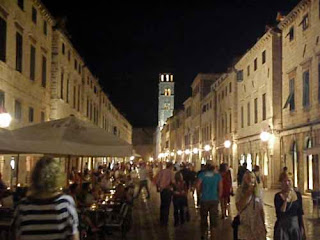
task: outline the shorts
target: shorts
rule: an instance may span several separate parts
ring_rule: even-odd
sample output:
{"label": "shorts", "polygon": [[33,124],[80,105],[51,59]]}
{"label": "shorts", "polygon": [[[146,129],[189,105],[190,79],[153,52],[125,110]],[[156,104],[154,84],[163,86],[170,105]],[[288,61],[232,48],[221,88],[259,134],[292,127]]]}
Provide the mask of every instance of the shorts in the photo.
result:
{"label": "shorts", "polygon": [[207,227],[207,219],[208,213],[209,211],[210,224],[211,228],[214,227],[214,228],[217,227],[219,218],[218,211],[219,201],[217,200],[213,200],[209,201],[201,201],[200,206],[201,225],[203,227]]}

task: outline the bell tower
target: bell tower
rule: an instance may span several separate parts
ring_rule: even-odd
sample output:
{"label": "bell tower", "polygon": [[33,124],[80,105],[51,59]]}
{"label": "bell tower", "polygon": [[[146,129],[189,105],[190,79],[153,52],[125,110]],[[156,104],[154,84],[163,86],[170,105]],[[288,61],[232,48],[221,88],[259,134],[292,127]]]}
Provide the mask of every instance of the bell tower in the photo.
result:
{"label": "bell tower", "polygon": [[156,141],[155,158],[158,158],[159,154],[161,151],[161,131],[166,123],[167,119],[173,116],[174,106],[174,86],[173,75],[170,73],[162,73],[160,74],[159,75],[159,92],[158,99],[159,103],[158,108],[158,124],[156,134]]}
{"label": "bell tower", "polygon": [[169,73],[163,73],[159,74],[159,94],[158,99],[159,97],[158,116],[158,126],[160,130],[161,131],[168,118],[169,118],[173,115],[174,107],[174,88],[173,75]]}

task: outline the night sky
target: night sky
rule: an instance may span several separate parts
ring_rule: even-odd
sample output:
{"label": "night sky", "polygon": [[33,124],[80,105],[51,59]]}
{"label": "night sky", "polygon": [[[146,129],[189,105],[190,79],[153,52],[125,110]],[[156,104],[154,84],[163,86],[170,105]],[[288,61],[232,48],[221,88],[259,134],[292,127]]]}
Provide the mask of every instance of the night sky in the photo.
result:
{"label": "night sky", "polygon": [[175,108],[182,108],[182,104],[191,94],[190,86],[197,73],[207,73],[222,72],[226,70],[235,57],[243,55],[264,33],[266,25],[275,25],[277,12],[288,13],[300,0],[262,0],[212,1],[211,5],[206,4],[178,5],[172,2],[168,4],[162,1],[150,1],[144,4],[133,1],[128,3],[118,1],[42,0],[54,17],[67,17],[67,29],[72,38],[72,42],[91,70],[99,79],[101,85],[113,103],[134,127],[156,126],[157,122],[158,100],[158,74],[162,72],[170,72],[174,74],[175,86]]}

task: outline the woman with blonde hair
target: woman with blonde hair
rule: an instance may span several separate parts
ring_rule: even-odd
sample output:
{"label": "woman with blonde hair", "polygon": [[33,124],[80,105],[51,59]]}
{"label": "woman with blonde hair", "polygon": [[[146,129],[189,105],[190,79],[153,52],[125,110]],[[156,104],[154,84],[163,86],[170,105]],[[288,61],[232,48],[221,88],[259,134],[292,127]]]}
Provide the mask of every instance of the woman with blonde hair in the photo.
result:
{"label": "woman with blonde hair", "polygon": [[246,171],[243,177],[242,185],[237,189],[236,198],[236,206],[240,220],[240,225],[238,226],[237,239],[254,240],[265,240],[266,236],[265,217],[263,207],[263,202],[261,198],[261,193],[256,178],[255,174],[249,171]]}
{"label": "woman with blonde hair", "polygon": [[79,239],[78,228],[78,216],[75,207],[75,203],[72,197],[62,193],[61,189],[65,182],[65,178],[58,161],[50,157],[42,157],[35,165],[31,178],[31,187],[28,196],[21,201],[17,206],[15,213],[15,225],[16,239],[20,240],[29,239],[37,240],[40,239],[68,239],[77,240]]}
{"label": "woman with blonde hair", "polygon": [[281,191],[276,194],[274,199],[274,203],[276,211],[277,220],[275,224],[274,235],[274,240],[299,240],[306,239],[305,230],[303,219],[303,210],[301,193],[294,190],[293,185],[293,178],[292,173],[287,173],[282,175],[281,182]]}

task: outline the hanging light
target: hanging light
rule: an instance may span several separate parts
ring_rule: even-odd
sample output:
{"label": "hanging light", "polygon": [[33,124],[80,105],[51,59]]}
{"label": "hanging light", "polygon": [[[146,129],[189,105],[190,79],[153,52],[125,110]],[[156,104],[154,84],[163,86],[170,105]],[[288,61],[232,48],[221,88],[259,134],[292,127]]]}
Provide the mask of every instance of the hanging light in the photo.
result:
{"label": "hanging light", "polygon": [[205,145],[204,150],[206,151],[210,151],[211,149],[210,145]]}
{"label": "hanging light", "polygon": [[177,153],[178,155],[182,155],[182,151],[180,150],[178,150]]}
{"label": "hanging light", "polygon": [[171,152],[170,155],[172,158],[174,156],[174,152]]}
{"label": "hanging light", "polygon": [[224,143],[224,147],[226,148],[230,148],[231,145],[231,141],[230,140],[226,140]]}
{"label": "hanging light", "polygon": [[193,151],[194,154],[196,154],[200,151],[199,150],[198,148],[194,148]]}
{"label": "hanging light", "polygon": [[132,161],[136,158],[133,156],[131,156],[130,159]]}
{"label": "hanging light", "polygon": [[6,111],[4,108],[5,107],[0,107],[0,127],[3,128],[9,127],[12,120],[12,119],[11,115],[7,112]]}
{"label": "hanging light", "polygon": [[262,133],[261,131],[260,138],[263,142],[265,142],[269,141],[270,137],[270,133],[268,132],[263,131]]}
{"label": "hanging light", "polygon": [[188,149],[186,149],[185,152],[186,155],[189,155],[190,154],[190,150]]}

